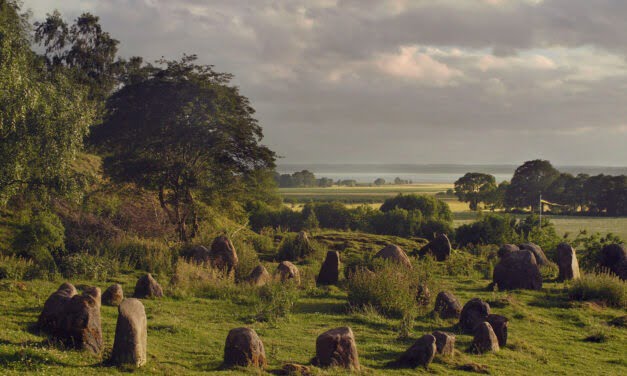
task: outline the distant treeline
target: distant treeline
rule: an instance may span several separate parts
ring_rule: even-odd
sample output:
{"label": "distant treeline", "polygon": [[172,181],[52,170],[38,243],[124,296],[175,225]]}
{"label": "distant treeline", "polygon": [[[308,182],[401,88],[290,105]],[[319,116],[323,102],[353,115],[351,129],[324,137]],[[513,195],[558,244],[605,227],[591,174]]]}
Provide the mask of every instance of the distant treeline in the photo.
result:
{"label": "distant treeline", "polygon": [[503,182],[497,185],[493,175],[481,173],[467,173],[455,182],[455,193],[460,201],[468,202],[472,210],[477,210],[481,203],[492,209],[503,208],[507,210],[526,209],[530,208],[532,212],[539,210],[541,204],[543,210],[559,214],[575,214],[621,216],[627,215],[627,176],[623,175],[614,176],[601,174],[594,176],[583,174],[574,175],[567,173],[563,173],[554,168],[548,160],[534,160],[526,162],[517,168],[511,182]]}
{"label": "distant treeline", "polygon": [[307,203],[301,212],[294,211],[286,207],[274,207],[260,203],[247,208],[250,214],[249,221],[253,230],[259,232],[266,228],[271,228],[289,231],[311,230],[317,228],[360,231],[369,233],[410,237],[415,236],[427,238],[431,238],[438,233],[452,234],[452,214],[447,204],[433,196],[399,195],[395,197],[387,199],[378,210],[365,205],[352,209],[339,202]]}
{"label": "distant treeline", "polygon": [[[315,174],[310,171],[305,169],[305,170],[295,172],[291,174],[280,174],[275,172],[274,177],[275,181],[280,188],[294,188],[317,187],[330,187],[334,185],[352,187],[359,185],[357,181],[353,179],[348,179],[333,181],[335,180],[326,177],[316,178]],[[396,177],[394,180],[394,184],[398,185],[407,184],[412,184],[412,180],[407,180]],[[377,186],[384,185],[386,184],[385,179],[381,178],[378,178],[372,183]]]}

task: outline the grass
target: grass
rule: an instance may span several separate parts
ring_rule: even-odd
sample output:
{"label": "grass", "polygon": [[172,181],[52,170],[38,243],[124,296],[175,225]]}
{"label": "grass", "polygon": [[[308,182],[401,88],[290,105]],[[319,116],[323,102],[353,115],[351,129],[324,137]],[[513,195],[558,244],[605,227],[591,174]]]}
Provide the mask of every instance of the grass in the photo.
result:
{"label": "grass", "polygon": [[[168,375],[213,373],[221,375],[258,374],[255,370],[216,371],[222,361],[224,341],[230,329],[241,326],[252,326],[264,341],[270,370],[280,368],[284,362],[307,364],[314,355],[316,336],[330,328],[347,325],[355,332],[361,363],[365,368],[363,374],[411,375],[422,371],[385,369],[383,365],[399,356],[417,337],[435,330],[454,331],[455,321],[444,321],[427,314],[417,316],[410,328],[411,339],[397,339],[401,319],[386,318],[371,311],[352,311],[348,309],[346,292],[339,288],[318,289],[311,286],[318,265],[301,265],[307,287],[288,318],[277,322],[262,322],[250,321],[254,311],[248,299],[224,298],[217,299],[183,295],[155,300],[144,300],[148,319],[148,364],[135,373],[141,375],[164,374]],[[498,353],[478,356],[465,353],[472,340],[470,336],[457,334],[457,354],[453,360],[437,358],[431,367],[430,373],[467,375],[463,366],[474,363],[484,366],[494,375],[559,374],[584,375],[618,375],[627,373],[624,355],[627,350],[627,329],[601,325],[611,319],[626,314],[624,310],[570,301],[564,284],[548,282],[542,291],[491,292],[485,288],[490,281],[479,277],[453,277],[444,274],[442,265],[434,264],[431,288],[433,297],[440,290],[453,291],[463,303],[473,297],[500,303],[492,312],[510,317],[508,346]],[[85,353],[60,349],[48,343],[45,337],[30,332],[30,327],[36,320],[46,298],[62,281],[34,281],[23,282],[0,281],[0,314],[3,322],[0,328],[0,373],[9,375],[20,374],[91,375],[122,373],[119,369],[102,367],[98,358]],[[117,308],[102,306],[103,337],[108,351],[112,348]],[[139,274],[129,273],[104,281],[73,280],[74,285],[95,284],[103,290],[113,282],[120,282],[129,294]],[[603,343],[591,342],[589,338],[603,332]],[[162,284],[168,284],[166,275],[155,275]],[[341,232],[325,236],[339,239]],[[321,374],[342,374],[338,370]],[[275,265],[266,265],[272,273]]]}

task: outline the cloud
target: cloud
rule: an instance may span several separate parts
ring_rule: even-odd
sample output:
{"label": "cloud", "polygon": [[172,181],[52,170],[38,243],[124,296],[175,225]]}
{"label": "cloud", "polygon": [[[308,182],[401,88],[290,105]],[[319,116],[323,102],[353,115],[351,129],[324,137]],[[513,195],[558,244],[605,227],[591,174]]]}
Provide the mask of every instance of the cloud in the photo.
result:
{"label": "cloud", "polygon": [[235,84],[250,98],[267,138],[263,141],[286,157],[287,162],[378,162],[425,163],[450,162],[519,163],[526,158],[547,157],[559,164],[626,164],[627,152],[624,146],[627,120],[627,31],[627,1],[611,0],[390,0],[296,0],[290,1],[258,0],[254,2],[243,0],[106,0],[25,0],[25,6],[32,8],[36,20],[57,7],[70,20],[86,10],[100,16],[104,28],[121,41],[120,52],[123,56],[142,55],[148,60],[178,58],[184,53],[197,53],[201,63],[214,64],[217,70],[235,73]]}

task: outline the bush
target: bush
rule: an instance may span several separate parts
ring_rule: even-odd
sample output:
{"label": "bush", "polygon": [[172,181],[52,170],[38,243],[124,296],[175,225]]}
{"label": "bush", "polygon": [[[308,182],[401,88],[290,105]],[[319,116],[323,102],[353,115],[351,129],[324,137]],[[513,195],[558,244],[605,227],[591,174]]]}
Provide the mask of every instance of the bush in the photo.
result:
{"label": "bush", "polygon": [[120,265],[119,261],[106,257],[96,256],[85,253],[77,253],[63,257],[60,261],[59,266],[60,270],[65,278],[81,278],[95,280],[105,280],[110,277],[114,276],[120,271]]}
{"label": "bush", "polygon": [[600,252],[606,245],[615,244],[621,244],[625,242],[619,237],[611,233],[604,236],[598,233],[588,235],[588,233],[584,230],[579,233],[572,243],[572,246],[578,250],[578,253],[584,253],[580,258],[580,262],[582,269],[592,271],[598,266],[600,258]]}
{"label": "bush", "polygon": [[283,239],[279,245],[277,253],[277,259],[281,261],[287,260],[292,261],[303,259],[315,253],[321,249],[317,243],[309,238],[305,233],[299,233],[297,234],[287,234]]}
{"label": "bush", "polygon": [[265,228],[270,227],[275,229],[280,228],[287,231],[300,231],[303,226],[303,220],[300,213],[292,210],[286,207],[274,208],[262,203],[257,203],[251,204],[246,208],[249,214],[249,223],[254,232],[259,232]]}
{"label": "bush", "polygon": [[254,235],[249,239],[254,249],[257,253],[266,255],[270,254],[274,254],[275,250],[275,247],[273,239],[271,237],[263,235]]}
{"label": "bush", "polygon": [[466,224],[458,227],[456,231],[455,240],[461,246],[484,244],[496,244],[517,243],[521,240],[520,236],[516,233],[516,219],[507,215],[488,214],[482,217],[477,221],[470,224]]}
{"label": "bush", "polygon": [[428,283],[426,275],[420,273],[418,267],[410,270],[403,266],[393,263],[385,263],[377,262],[374,268],[374,272],[364,268],[358,268],[350,277],[348,287],[348,303],[355,308],[360,308],[371,306],[378,310],[381,314],[391,317],[401,318],[407,315],[415,315],[419,307],[417,299],[420,297],[421,287]]}
{"label": "bush", "polygon": [[419,211],[424,218],[431,219],[440,219],[446,222],[452,222],[452,213],[449,207],[445,202],[440,200],[433,196],[411,194],[407,195],[400,194],[393,198],[386,199],[380,208],[381,211],[386,212],[396,209],[403,209],[409,211]]}
{"label": "bush", "polygon": [[289,281],[285,283],[269,283],[259,288],[259,295],[260,299],[255,308],[255,320],[265,322],[275,322],[282,318],[286,318],[290,313],[300,297],[300,293],[295,283]]}
{"label": "bush", "polygon": [[249,276],[253,269],[259,265],[259,258],[256,252],[253,248],[247,241],[243,240],[236,239],[232,242],[236,250],[238,258],[238,263],[235,269],[235,281],[243,281]]}
{"label": "bush", "polygon": [[114,259],[134,269],[142,270],[153,273],[171,273],[178,258],[178,251],[170,248],[165,244],[156,240],[151,240],[130,236],[123,239],[106,252],[104,256]]}
{"label": "bush", "polygon": [[235,293],[235,284],[232,276],[226,275],[223,271],[216,269],[209,265],[196,263],[180,260],[176,265],[168,289],[168,296],[181,297],[192,296],[210,298],[227,298],[232,297]]}
{"label": "bush", "polygon": [[21,280],[37,278],[40,274],[40,271],[33,261],[12,256],[0,256],[0,279]]}
{"label": "bush", "polygon": [[39,212],[32,215],[26,222],[22,224],[19,231],[13,241],[12,245],[17,255],[23,257],[31,259],[41,268],[51,273],[56,272],[56,264],[53,255],[59,255],[63,253],[64,249],[64,228],[59,218],[55,214],[48,212]]}
{"label": "bush", "polygon": [[608,272],[596,272],[587,274],[585,273],[578,279],[573,281],[569,291],[570,299],[581,300],[597,300],[602,301],[611,306],[619,308],[627,308],[627,282],[622,280],[618,277]]}

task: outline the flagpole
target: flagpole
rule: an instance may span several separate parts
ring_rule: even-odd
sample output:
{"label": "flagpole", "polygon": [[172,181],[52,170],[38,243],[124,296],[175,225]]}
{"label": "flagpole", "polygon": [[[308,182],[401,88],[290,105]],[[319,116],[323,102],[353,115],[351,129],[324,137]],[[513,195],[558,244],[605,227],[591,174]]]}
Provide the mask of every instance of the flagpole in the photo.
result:
{"label": "flagpole", "polygon": [[540,230],[542,226],[542,213],[543,209],[542,200],[542,196],[540,193],[539,202],[539,226]]}

